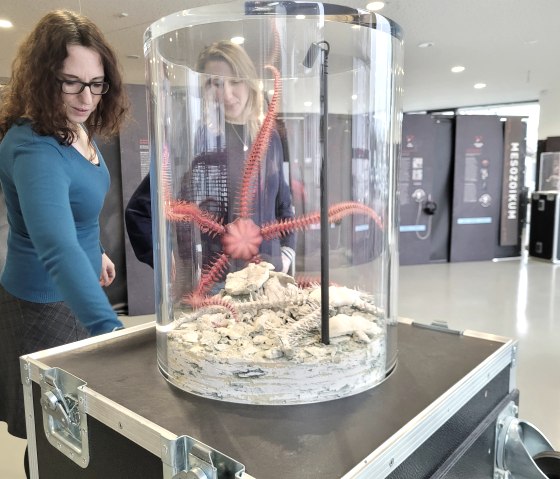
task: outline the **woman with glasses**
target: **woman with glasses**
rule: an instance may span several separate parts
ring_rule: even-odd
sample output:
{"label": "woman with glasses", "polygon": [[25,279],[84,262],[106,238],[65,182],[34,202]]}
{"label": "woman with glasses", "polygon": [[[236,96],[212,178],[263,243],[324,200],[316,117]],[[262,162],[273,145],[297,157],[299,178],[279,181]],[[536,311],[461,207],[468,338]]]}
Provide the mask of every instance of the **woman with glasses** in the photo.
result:
{"label": "woman with glasses", "polygon": [[6,260],[0,279],[0,421],[7,421],[9,433],[21,438],[26,437],[18,359],[20,355],[64,344],[93,335],[109,332],[122,327],[102,288],[111,284],[115,277],[115,268],[100,243],[99,215],[110,183],[108,170],[99,151],[92,139],[94,135],[107,137],[116,134],[127,113],[128,103],[115,54],[99,29],[87,18],[69,11],[53,11],[42,18],[20,47],[12,66],[12,76],[1,92],[0,125],[0,180],[6,203],[9,228]]}

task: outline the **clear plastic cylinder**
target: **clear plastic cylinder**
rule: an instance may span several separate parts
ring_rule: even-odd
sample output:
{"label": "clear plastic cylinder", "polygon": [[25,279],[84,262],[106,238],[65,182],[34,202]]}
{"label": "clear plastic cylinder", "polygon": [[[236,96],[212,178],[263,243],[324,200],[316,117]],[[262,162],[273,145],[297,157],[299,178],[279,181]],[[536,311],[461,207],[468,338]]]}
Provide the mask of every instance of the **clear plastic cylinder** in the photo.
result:
{"label": "clear plastic cylinder", "polygon": [[[144,43],[150,118],[151,169],[158,365],[167,380],[188,393],[231,402],[278,405],[323,401],[363,392],[384,380],[397,363],[396,312],[398,257],[397,208],[396,191],[401,128],[402,41],[399,26],[383,16],[363,10],[314,2],[232,2],[187,10],[159,19],[146,31]],[[202,60],[208,46],[225,44],[243,49],[253,66],[211,69]],[[234,116],[230,92],[240,87],[255,105],[251,113]]]}

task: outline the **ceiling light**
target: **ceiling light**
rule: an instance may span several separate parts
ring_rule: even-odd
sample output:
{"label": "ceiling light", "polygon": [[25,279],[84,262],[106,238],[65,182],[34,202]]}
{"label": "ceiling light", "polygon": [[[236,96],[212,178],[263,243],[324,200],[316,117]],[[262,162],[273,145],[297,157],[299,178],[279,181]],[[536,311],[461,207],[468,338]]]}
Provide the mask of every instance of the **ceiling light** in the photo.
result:
{"label": "ceiling light", "polygon": [[301,20],[301,19],[305,19],[305,15],[301,14],[297,14],[295,18]]}
{"label": "ceiling light", "polygon": [[236,36],[231,38],[231,42],[238,45],[242,45],[245,41],[245,38],[240,36]]}
{"label": "ceiling light", "polygon": [[386,4],[382,1],[375,1],[366,5],[366,9],[370,11],[377,11],[382,9],[385,5]]}
{"label": "ceiling light", "polygon": [[0,19],[0,28],[12,28],[13,26],[12,22],[8,21],[10,20]]}
{"label": "ceiling light", "polygon": [[476,83],[474,86],[475,89],[482,89],[486,87],[487,85],[484,83]]}
{"label": "ceiling light", "polygon": [[420,48],[427,48],[432,47],[436,44],[433,42],[422,42],[424,43],[419,43],[417,46]]}
{"label": "ceiling light", "polygon": [[458,65],[451,68],[451,72],[455,73],[459,73],[464,71],[465,69],[465,67],[460,65]]}
{"label": "ceiling light", "polygon": [[312,106],[312,102],[310,101],[306,101],[302,104],[304,104],[304,106],[308,107]]}

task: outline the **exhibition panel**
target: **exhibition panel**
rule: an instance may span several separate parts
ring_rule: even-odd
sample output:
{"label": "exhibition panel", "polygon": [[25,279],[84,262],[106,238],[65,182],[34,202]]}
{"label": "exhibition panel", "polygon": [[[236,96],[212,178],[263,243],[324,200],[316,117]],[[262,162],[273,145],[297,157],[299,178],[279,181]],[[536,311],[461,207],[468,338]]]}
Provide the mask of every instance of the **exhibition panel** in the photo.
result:
{"label": "exhibition panel", "polygon": [[460,115],[456,119],[454,177],[450,256],[450,261],[469,261],[490,260],[497,257],[519,256],[521,252],[521,241],[522,203],[525,139],[525,125],[520,118],[513,117],[502,120],[499,116],[471,115]]}
{"label": "exhibition panel", "polygon": [[[119,134],[120,158],[122,193],[122,208],[125,209],[139,186],[149,173],[151,160],[148,133],[148,121],[146,99],[146,87],[142,85],[128,85],[127,87],[134,118],[126,124]],[[128,231],[124,239],[124,248],[126,264],[127,312],[129,316],[153,314],[155,310],[153,271],[149,265],[138,260],[131,243],[139,240],[135,235],[148,234],[148,232]],[[148,214],[141,209],[137,214]],[[145,221],[150,223],[150,218],[146,217]],[[145,209],[150,209],[148,204]],[[121,227],[125,227],[124,221]]]}
{"label": "exhibition panel", "polygon": [[400,227],[399,257],[401,265],[418,264],[433,262],[449,261],[450,227],[453,174],[453,146],[454,118],[440,115],[418,114],[406,114],[403,119],[403,138],[399,180],[400,196]]}
{"label": "exhibition panel", "polygon": [[525,117],[482,115],[405,114],[403,122],[403,140],[399,179],[400,195],[400,265],[447,261],[475,261],[520,256],[523,244],[522,233],[526,221],[527,191],[525,187],[526,127]]}

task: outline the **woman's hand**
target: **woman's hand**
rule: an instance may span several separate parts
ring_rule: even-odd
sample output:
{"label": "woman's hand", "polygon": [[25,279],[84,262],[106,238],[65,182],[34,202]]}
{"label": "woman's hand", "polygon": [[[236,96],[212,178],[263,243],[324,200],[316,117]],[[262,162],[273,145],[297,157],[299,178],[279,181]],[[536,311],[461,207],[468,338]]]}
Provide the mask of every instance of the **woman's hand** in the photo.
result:
{"label": "woman's hand", "polygon": [[115,265],[104,252],[102,255],[102,265],[100,279],[99,281],[101,286],[106,287],[110,285],[114,281],[116,274]]}

